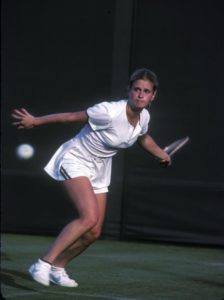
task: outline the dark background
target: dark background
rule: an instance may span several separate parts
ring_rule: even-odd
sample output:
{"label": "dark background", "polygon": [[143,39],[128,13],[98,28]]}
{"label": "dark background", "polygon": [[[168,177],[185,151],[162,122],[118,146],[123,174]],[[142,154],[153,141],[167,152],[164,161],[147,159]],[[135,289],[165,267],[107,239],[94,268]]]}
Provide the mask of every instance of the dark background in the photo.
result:
{"label": "dark background", "polygon": [[[2,5],[2,231],[44,234],[56,234],[76,213],[63,191],[60,184],[52,180],[44,173],[43,168],[59,145],[74,136],[81,127],[76,124],[56,124],[25,131],[17,131],[11,124],[10,113],[14,107],[24,107],[36,115],[60,112],[83,110],[96,103],[105,100],[116,100],[126,96],[128,78],[132,71],[140,67],[146,67],[151,69],[159,76],[160,86],[157,98],[151,109],[151,119],[149,132],[162,147],[178,138],[189,135],[191,139],[190,143],[175,157],[171,168],[165,169],[160,168],[157,161],[140,149],[138,145],[121,152],[114,158],[112,184],[110,189],[108,209],[102,237],[109,239],[163,241],[213,245],[224,245],[224,207],[223,108],[223,92],[224,42],[222,1],[217,0],[207,3],[200,1],[181,1],[113,0],[64,1],[42,0],[3,0]],[[36,153],[32,159],[25,161],[18,159],[15,153],[16,146],[23,143],[33,144]]]}

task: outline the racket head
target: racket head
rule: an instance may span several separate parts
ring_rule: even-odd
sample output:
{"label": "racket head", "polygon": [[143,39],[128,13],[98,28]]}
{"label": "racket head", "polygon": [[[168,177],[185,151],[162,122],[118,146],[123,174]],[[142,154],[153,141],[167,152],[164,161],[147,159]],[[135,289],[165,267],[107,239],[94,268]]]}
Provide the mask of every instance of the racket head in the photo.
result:
{"label": "racket head", "polygon": [[175,154],[177,152],[185,145],[189,142],[190,139],[189,136],[186,136],[186,137],[179,139],[168,145],[163,149],[169,156],[171,156]]}

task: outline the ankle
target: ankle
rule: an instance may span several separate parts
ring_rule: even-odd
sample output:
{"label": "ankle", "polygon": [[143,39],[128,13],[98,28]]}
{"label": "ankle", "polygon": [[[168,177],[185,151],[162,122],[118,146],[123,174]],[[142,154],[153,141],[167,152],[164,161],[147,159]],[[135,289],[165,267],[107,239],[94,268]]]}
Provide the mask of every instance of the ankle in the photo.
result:
{"label": "ankle", "polygon": [[53,264],[43,258],[40,258],[39,260],[50,265],[51,267],[52,265]]}

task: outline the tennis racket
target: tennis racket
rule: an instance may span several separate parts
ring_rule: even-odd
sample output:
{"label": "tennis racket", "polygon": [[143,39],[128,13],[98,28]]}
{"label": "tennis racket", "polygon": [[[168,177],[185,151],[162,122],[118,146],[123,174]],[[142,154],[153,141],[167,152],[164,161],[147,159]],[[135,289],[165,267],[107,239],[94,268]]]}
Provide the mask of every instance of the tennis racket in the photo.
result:
{"label": "tennis racket", "polygon": [[[170,157],[177,153],[179,151],[189,142],[190,138],[188,136],[180,139],[179,139],[168,145],[163,149]],[[168,163],[169,162],[163,161],[161,161],[160,164],[162,167],[167,167]]]}

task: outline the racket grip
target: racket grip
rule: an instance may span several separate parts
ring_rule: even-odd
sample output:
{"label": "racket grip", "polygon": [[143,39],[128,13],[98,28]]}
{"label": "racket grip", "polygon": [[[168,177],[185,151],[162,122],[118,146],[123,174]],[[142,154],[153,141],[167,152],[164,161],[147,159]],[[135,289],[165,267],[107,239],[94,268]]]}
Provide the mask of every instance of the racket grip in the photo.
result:
{"label": "racket grip", "polygon": [[169,164],[169,162],[165,160],[161,160],[160,162],[160,166],[163,168],[167,168]]}

